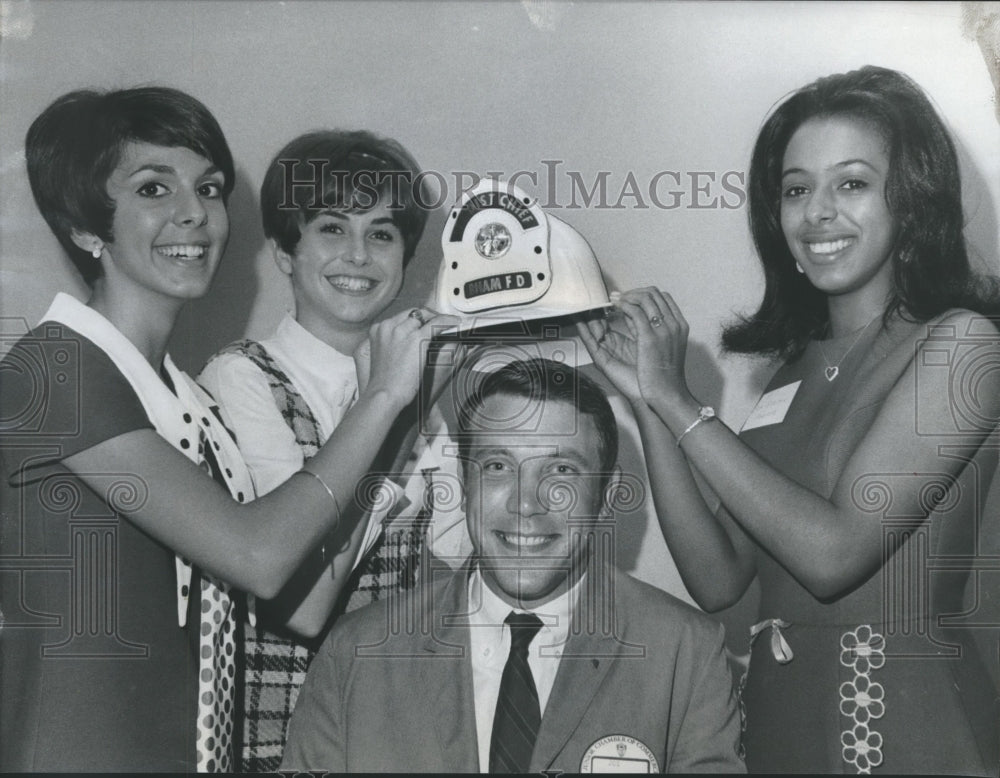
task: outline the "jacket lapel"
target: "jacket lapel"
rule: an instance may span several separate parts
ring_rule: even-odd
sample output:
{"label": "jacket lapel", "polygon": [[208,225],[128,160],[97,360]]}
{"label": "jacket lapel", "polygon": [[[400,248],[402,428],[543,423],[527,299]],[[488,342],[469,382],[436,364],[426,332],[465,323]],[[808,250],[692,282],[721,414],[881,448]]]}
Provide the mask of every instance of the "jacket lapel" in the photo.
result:
{"label": "jacket lapel", "polygon": [[579,605],[573,612],[570,632],[543,716],[530,767],[531,772],[540,772],[550,767],[579,725],[617,656],[643,651],[641,647],[630,645],[619,637],[619,631],[624,634],[627,619],[614,595],[618,573],[612,568],[600,567],[591,571],[589,581],[585,581]]}
{"label": "jacket lapel", "polygon": [[427,724],[435,733],[441,748],[443,762],[447,772],[478,773],[478,745],[470,654],[470,634],[468,626],[468,581],[469,569],[466,565],[452,575],[433,604],[433,617],[431,635],[424,640],[423,650],[436,656],[434,660],[421,663],[420,671],[427,676],[427,681],[419,686],[431,690],[428,699],[418,705],[426,705]]}

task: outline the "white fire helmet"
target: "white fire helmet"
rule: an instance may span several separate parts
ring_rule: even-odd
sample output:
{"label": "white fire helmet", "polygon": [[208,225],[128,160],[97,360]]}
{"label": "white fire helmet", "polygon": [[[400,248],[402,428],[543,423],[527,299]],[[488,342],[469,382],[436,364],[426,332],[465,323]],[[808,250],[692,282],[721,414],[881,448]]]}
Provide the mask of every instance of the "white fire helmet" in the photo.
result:
{"label": "white fire helmet", "polygon": [[467,191],[449,214],[442,236],[443,258],[430,308],[463,318],[458,331],[601,311],[612,307],[594,251],[581,234],[565,222],[543,211],[536,201],[514,185],[489,178]]}

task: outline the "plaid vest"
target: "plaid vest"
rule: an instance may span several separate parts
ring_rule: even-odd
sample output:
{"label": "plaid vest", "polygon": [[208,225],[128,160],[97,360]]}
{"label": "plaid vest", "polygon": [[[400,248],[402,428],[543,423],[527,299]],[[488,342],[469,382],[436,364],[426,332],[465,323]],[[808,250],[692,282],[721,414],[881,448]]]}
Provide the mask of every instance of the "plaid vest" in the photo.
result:
{"label": "plaid vest", "polygon": [[[243,772],[275,772],[279,767],[290,718],[307,669],[322,636],[308,645],[274,634],[259,626],[245,625],[245,717],[241,768]],[[432,512],[430,473],[426,471],[423,506],[414,520],[389,525],[346,582],[333,616],[358,608],[380,599],[390,591],[410,588],[416,584],[425,537]],[[287,375],[260,343],[248,339],[228,345],[221,353],[237,354],[251,361],[266,377],[276,406],[290,429],[306,460],[314,456],[325,441],[313,412]]]}

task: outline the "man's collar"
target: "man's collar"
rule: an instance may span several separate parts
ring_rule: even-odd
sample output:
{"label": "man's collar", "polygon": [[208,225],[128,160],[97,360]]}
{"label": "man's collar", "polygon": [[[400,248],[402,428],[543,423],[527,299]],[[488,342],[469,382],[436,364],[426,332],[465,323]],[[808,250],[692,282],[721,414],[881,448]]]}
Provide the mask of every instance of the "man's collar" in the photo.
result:
{"label": "man's collar", "polygon": [[473,560],[468,585],[468,597],[470,617],[470,625],[482,628],[488,627],[503,628],[505,619],[512,610],[519,612],[531,612],[540,618],[543,624],[541,634],[545,636],[543,646],[562,646],[568,637],[572,613],[579,601],[580,593],[586,577],[586,572],[565,592],[557,597],[535,608],[527,608],[511,606],[492,590],[487,584],[478,565]]}

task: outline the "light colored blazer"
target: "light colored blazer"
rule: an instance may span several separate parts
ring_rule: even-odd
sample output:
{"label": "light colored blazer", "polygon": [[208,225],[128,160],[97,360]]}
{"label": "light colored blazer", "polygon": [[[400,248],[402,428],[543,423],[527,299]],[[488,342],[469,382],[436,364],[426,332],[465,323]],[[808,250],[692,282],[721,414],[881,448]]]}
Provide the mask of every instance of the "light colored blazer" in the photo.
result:
{"label": "light colored blazer", "polygon": [[[668,772],[745,772],[738,754],[740,727],[732,678],[723,650],[723,627],[709,617],[664,592],[608,567],[588,573],[579,607],[572,618],[570,632],[540,727],[529,770],[578,772],[616,755],[616,741],[597,742],[618,735],[644,744],[655,760],[654,768]],[[472,673],[469,655],[468,566],[458,571],[442,570],[432,584],[348,614],[340,620],[313,661],[293,714],[282,769],[364,772],[479,772]],[[641,749],[630,744],[627,757],[641,756]]]}

